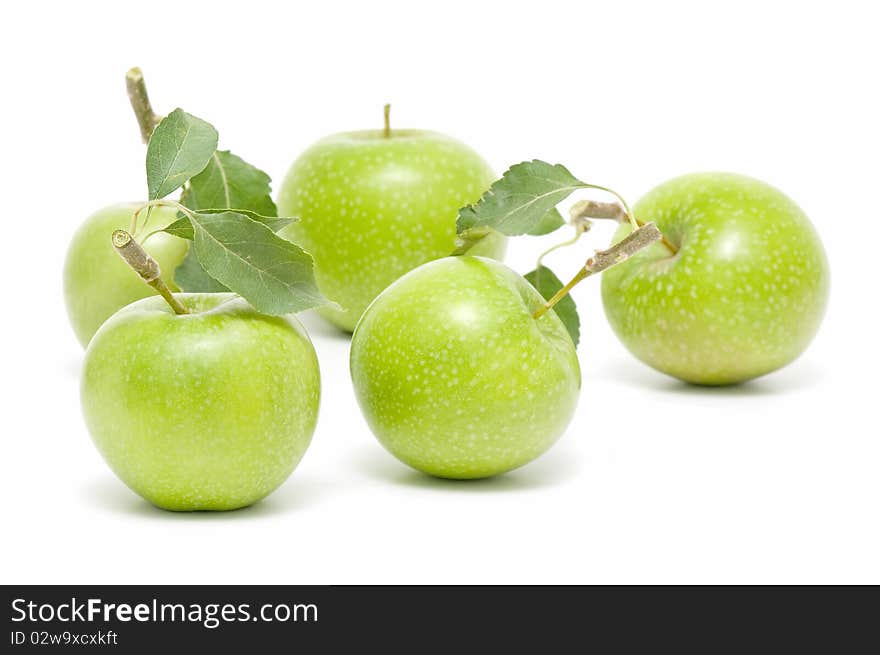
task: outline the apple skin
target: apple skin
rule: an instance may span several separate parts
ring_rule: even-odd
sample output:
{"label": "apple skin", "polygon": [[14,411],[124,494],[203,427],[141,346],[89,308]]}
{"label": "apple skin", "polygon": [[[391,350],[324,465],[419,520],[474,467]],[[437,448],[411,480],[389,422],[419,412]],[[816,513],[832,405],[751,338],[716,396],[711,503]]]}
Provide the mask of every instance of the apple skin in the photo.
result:
{"label": "apple skin", "polygon": [[82,409],[95,445],[116,475],[134,491],[159,508],[180,511],[203,510],[229,510],[248,506],[269,494],[290,475],[307,449],[317,421],[320,395],[320,376],[315,350],[299,321],[293,317],[272,317],[259,314],[237,295],[225,294],[175,294],[193,314],[176,316],[159,296],[140,300],[119,311],[100,328],[87,348],[81,384]]}
{"label": "apple skin", "polygon": [[[134,301],[157,293],[143,282],[114,251],[110,241],[112,232],[117,229],[129,229],[132,213],[143,203],[128,203],[109,206],[91,215],[77,230],[68,248],[63,273],[64,296],[70,321],[78,340],[85,347],[102,323],[114,313]],[[144,247],[156,259],[170,288],[177,292],[177,287],[172,283],[173,272],[185,257],[188,247],[187,240],[160,233],[152,236]],[[157,207],[150,214],[149,229],[164,228],[176,219],[176,212],[173,208]]]}
{"label": "apple skin", "polygon": [[[752,178],[732,173],[698,173],[675,178],[651,190],[632,209],[639,221],[654,221],[678,251],[673,257],[664,245],[658,243],[602,274],[602,294],[606,316],[619,339],[638,359],[658,370],[688,382],[703,385],[722,385],[742,382],[771,372],[790,363],[804,351],[820,327],[829,295],[830,271],[822,243],[806,215],[792,200],[774,187]],[[622,238],[630,229],[622,226],[616,238]]]}
{"label": "apple skin", "polygon": [[382,445],[405,464],[432,476],[460,479],[483,478],[516,469],[544,453],[563,433],[575,410],[580,390],[580,370],[574,344],[554,311],[536,320],[531,315],[544,301],[524,278],[496,260],[478,257],[446,257],[418,267],[392,284],[371,304],[359,322],[352,339],[350,366],[354,389],[365,418]]}
{"label": "apple skin", "polygon": [[[322,308],[317,312],[341,329],[351,332],[366,307],[384,288],[406,272],[426,262],[449,255],[454,249],[458,208],[476,202],[496,177],[484,160],[469,147],[445,135],[426,131],[394,130],[389,138],[380,131],[361,131],[332,135],[314,144],[295,161],[280,188],[278,204],[280,214],[301,218],[280,233],[309,251],[315,257],[317,282],[325,294],[344,309]],[[504,236],[494,232],[481,242],[471,253],[502,259],[507,245]]]}

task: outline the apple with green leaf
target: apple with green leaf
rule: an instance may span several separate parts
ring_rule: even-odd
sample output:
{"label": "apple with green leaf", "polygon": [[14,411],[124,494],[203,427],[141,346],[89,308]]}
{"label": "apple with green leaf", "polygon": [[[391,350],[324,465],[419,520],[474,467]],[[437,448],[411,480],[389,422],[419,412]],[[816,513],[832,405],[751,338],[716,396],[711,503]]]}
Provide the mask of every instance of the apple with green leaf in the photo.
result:
{"label": "apple with green leaf", "polygon": [[[320,378],[315,351],[303,327],[292,314],[327,302],[317,289],[311,255],[274,232],[291,221],[257,212],[271,203],[267,184],[248,185],[255,169],[216,150],[216,129],[178,108],[150,127],[146,161],[149,200],[132,210],[131,227],[105,234],[106,244],[129,266],[129,275],[162,296],[137,301],[116,312],[98,330],[87,347],[81,384],[82,409],[95,445],[116,474],[133,490],[158,507],[171,510],[226,510],[247,506],[266,496],[286,479],[304,454],[316,425],[320,393]],[[159,236],[189,242],[189,257],[200,274],[227,293],[176,293],[164,279],[159,262],[144,248]],[[171,209],[175,219],[167,225],[144,225],[158,213]],[[228,184],[236,191],[222,192],[218,201],[216,184]],[[188,281],[193,272],[182,265],[178,269]],[[180,202],[167,197],[183,187]]]}
{"label": "apple with green leaf", "polygon": [[[478,199],[496,176],[479,154],[459,141],[435,132],[390,128],[386,106],[386,129],[349,132],[329,136],[315,143],[295,161],[280,188],[277,205],[281,214],[301,219],[281,232],[311,253],[315,257],[318,282],[323,292],[341,306],[320,308],[318,313],[343,330],[352,331],[363,310],[391,282],[422,263],[448,255],[455,247],[457,209]],[[501,259],[505,250],[504,238],[496,233],[483,240],[473,253]]]}
{"label": "apple with green leaf", "polygon": [[[658,370],[691,383],[714,385],[737,383],[769,373],[790,363],[804,351],[819,328],[829,296],[829,267],[820,238],[804,212],[793,201],[776,188],[748,176],[726,173],[699,173],[671,179],[652,190],[633,207],[637,218],[654,221],[665,235],[668,243],[655,245],[603,276],[602,292],[606,315],[618,337],[637,358]],[[630,228],[623,225],[617,237],[623,237]]]}
{"label": "apple with green leaf", "polygon": [[[522,184],[525,179],[542,177],[542,162],[531,162],[509,170],[476,205],[461,210],[457,223],[460,254],[421,265],[391,284],[370,305],[357,324],[352,340],[350,359],[351,376],[359,405],[376,438],[397,458],[420,471],[438,477],[460,479],[486,478],[523,466],[549,449],[561,436],[572,417],[578,401],[581,378],[576,351],[579,324],[573,301],[555,274],[542,264],[524,278],[500,262],[472,255],[472,248],[495,233],[510,235],[545,233],[562,225],[552,194],[538,184]],[[598,252],[588,260],[577,277],[582,280],[611,266],[661,237],[655,227],[647,224],[607,251]]]}
{"label": "apple with green leaf", "polygon": [[[615,219],[622,223],[616,238],[621,244],[646,225],[656,225],[664,236],[656,243],[603,275],[602,293],[605,312],[615,332],[635,356],[659,370],[689,382],[708,385],[735,384],[763,375],[790,363],[804,351],[819,328],[828,299],[830,272],[821,240],[804,212],[784,193],[754,178],[728,173],[699,173],[672,179],[647,194],[632,210],[617,193],[617,203],[580,202],[572,208],[572,222],[581,235],[592,219]],[[512,225],[524,224],[579,189],[608,189],[580,181],[562,166],[535,161],[512,166],[499,186],[503,197],[493,212],[464,209],[460,221],[472,228],[489,219]],[[551,301],[562,299],[585,275],[582,270]]]}
{"label": "apple with green leaf", "polygon": [[[90,216],[77,230],[68,248],[63,274],[64,294],[70,322],[79,341],[85,347],[99,326],[115,312],[129,303],[157,293],[136,278],[108,245],[108,235],[117,229],[132,229],[133,215],[143,203],[121,203],[103,209]],[[277,216],[277,209],[271,197],[270,180],[268,175],[226,150],[214,150],[200,171],[184,184],[179,202],[191,210],[210,210],[236,208],[250,211],[266,220]],[[169,289],[199,292],[228,291],[226,287],[207,275],[186,242],[162,231],[180,217],[174,206],[155,206],[148,209],[148,220],[135,223],[135,228],[152,231],[144,247],[169,274]],[[161,117],[156,115],[150,104],[141,70],[134,68],[125,75],[129,95],[144,141],[148,142]],[[206,144],[216,146],[217,136],[213,128],[199,132]],[[277,230],[290,221],[283,221],[270,226]]]}

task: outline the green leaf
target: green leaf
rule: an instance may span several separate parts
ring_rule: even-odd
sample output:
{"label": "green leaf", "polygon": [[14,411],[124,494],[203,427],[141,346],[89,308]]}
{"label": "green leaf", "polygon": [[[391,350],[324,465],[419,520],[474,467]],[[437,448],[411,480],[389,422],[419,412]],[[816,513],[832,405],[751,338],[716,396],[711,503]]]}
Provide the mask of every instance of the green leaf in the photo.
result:
{"label": "green leaf", "polygon": [[183,261],[174,271],[174,282],[183,290],[196,293],[201,292],[208,293],[223,292],[230,291],[227,287],[208,275],[197,259],[194,248],[190,247]]}
{"label": "green leaf", "polygon": [[565,220],[555,207],[548,212],[529,230],[528,234],[538,236],[548,234],[553,232],[557,229],[565,224]]}
{"label": "green leaf", "polygon": [[545,234],[562,225],[564,221],[554,207],[574,191],[591,186],[575,178],[563,165],[551,165],[538,159],[514,165],[497,180],[476,204],[460,209],[457,223],[457,232],[461,233],[468,229],[484,226],[490,227],[510,236],[526,234]]}
{"label": "green leaf", "polygon": [[300,311],[329,303],[319,290],[314,275],[314,263],[312,257],[298,246],[276,235],[265,225],[232,210],[214,214],[195,212],[191,218],[194,235],[193,247],[198,261],[211,277],[246,299],[260,312],[276,315]]}
{"label": "green leaf", "polygon": [[191,209],[203,211],[207,208],[246,209],[262,216],[271,217],[277,216],[277,208],[271,197],[270,176],[228,151],[215,151],[202,172],[191,179],[181,195],[180,202]]}
{"label": "green leaf", "polygon": [[467,230],[457,235],[455,242],[455,248],[451,254],[453,256],[465,255],[491,233],[491,229],[482,227]]}
{"label": "green leaf", "polygon": [[[238,208],[230,208],[218,209],[212,208],[210,209],[198,209],[199,213],[206,214],[214,214],[223,213],[232,210],[236,213],[246,216],[252,220],[266,225],[272,232],[276,232],[299,219],[290,217],[265,216],[252,211]],[[190,240],[194,239],[193,229],[189,219],[184,215],[166,227],[163,231],[174,236]]]}
{"label": "green leaf", "polygon": [[155,129],[150,139],[147,151],[146,165],[149,195],[150,200],[162,198],[179,188],[192,177],[198,174],[205,168],[216,149],[218,138],[217,131],[208,123],[185,112],[178,108],[165,117]]}
{"label": "green leaf", "polygon": [[[274,233],[297,219],[277,217],[277,208],[271,197],[270,176],[228,151],[215,151],[206,167],[186,185],[180,199],[181,203],[191,209],[204,213],[220,213],[230,210],[243,214],[254,220],[266,224]],[[192,249],[190,254],[175,272],[175,280],[180,287],[188,291],[211,291],[215,289],[224,290],[224,286],[212,279],[202,268]],[[170,233],[190,240],[194,238],[192,227],[188,219],[182,218],[165,229]]]}
{"label": "green leaf", "polygon": [[[525,279],[547,300],[551,299],[564,285],[550,269],[544,266],[540,267],[525,275]],[[567,295],[554,305],[553,309],[561,320],[576,346],[579,341],[580,322],[575,303],[571,295]]]}

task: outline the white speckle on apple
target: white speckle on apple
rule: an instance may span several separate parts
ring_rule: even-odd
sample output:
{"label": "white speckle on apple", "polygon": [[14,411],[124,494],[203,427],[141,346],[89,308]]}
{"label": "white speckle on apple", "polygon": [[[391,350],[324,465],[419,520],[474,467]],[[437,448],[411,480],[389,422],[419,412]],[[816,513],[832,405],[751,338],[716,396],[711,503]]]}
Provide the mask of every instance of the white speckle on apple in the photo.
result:
{"label": "white speckle on apple", "polygon": [[[829,288],[829,270],[821,242],[802,210],[778,190],[754,179],[734,174],[710,173],[678,177],[649,192],[633,209],[641,221],[653,221],[679,248],[674,255],[658,244],[603,274],[603,299],[607,315],[617,335],[636,356],[655,368],[685,380],[703,384],[729,384],[762,375],[789,363],[805,349],[821,323]],[[674,300],[671,307],[658,292],[665,287]]]}
{"label": "white speckle on apple", "polygon": [[[311,253],[315,258],[317,280],[323,292],[342,306],[344,311],[328,308],[318,310],[326,318],[345,330],[352,330],[363,310],[388,284],[422,263],[448,255],[454,248],[457,209],[476,201],[494,179],[494,173],[474,151],[449,137],[430,132],[396,131],[387,139],[380,130],[331,135],[312,146],[294,163],[280,189],[278,201],[280,213],[302,219],[281,232]],[[473,254],[501,257],[504,251],[504,238],[495,234],[479,245]]]}
{"label": "white speckle on apple", "polygon": [[529,283],[502,264],[481,258],[458,257],[442,259],[419,267],[387,288],[364,314],[353,337],[351,355],[352,378],[361,408],[378,439],[398,458],[417,469],[440,477],[473,478],[491,476],[521,466],[544,452],[560,436],[574,412],[580,385],[580,372],[573,343],[558,318],[552,311],[537,321],[531,315],[544,301]]}

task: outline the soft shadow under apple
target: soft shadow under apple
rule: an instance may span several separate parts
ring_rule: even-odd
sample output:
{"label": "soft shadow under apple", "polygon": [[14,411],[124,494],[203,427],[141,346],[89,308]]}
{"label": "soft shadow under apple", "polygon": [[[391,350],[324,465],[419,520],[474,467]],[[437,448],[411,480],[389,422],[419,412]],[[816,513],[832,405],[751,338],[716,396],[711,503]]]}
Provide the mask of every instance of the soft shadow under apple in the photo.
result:
{"label": "soft shadow under apple", "polygon": [[704,386],[691,384],[655,371],[637,361],[618,359],[606,363],[597,374],[598,379],[654,391],[683,395],[697,395],[721,397],[747,397],[780,395],[795,392],[821,384],[827,377],[827,373],[818,368],[811,362],[796,362],[787,367],[756,379],[732,385],[722,386]]}
{"label": "soft shadow under apple", "polygon": [[162,520],[249,520],[269,516],[281,515],[296,511],[316,502],[323,496],[318,487],[306,480],[293,477],[266,498],[248,507],[230,511],[212,511],[176,512],[164,510],[154,506],[131,491],[120,481],[108,475],[85,482],[81,487],[80,494],[83,500],[93,506],[110,513]]}
{"label": "soft shadow under apple", "polygon": [[355,456],[355,466],[368,477],[378,481],[419,489],[440,490],[444,492],[461,493],[481,493],[523,491],[555,486],[565,483],[578,476],[579,468],[575,458],[570,454],[552,450],[538,459],[520,468],[508,473],[488,478],[472,480],[456,480],[433,477],[410,468],[379,447],[369,448],[364,447]]}

